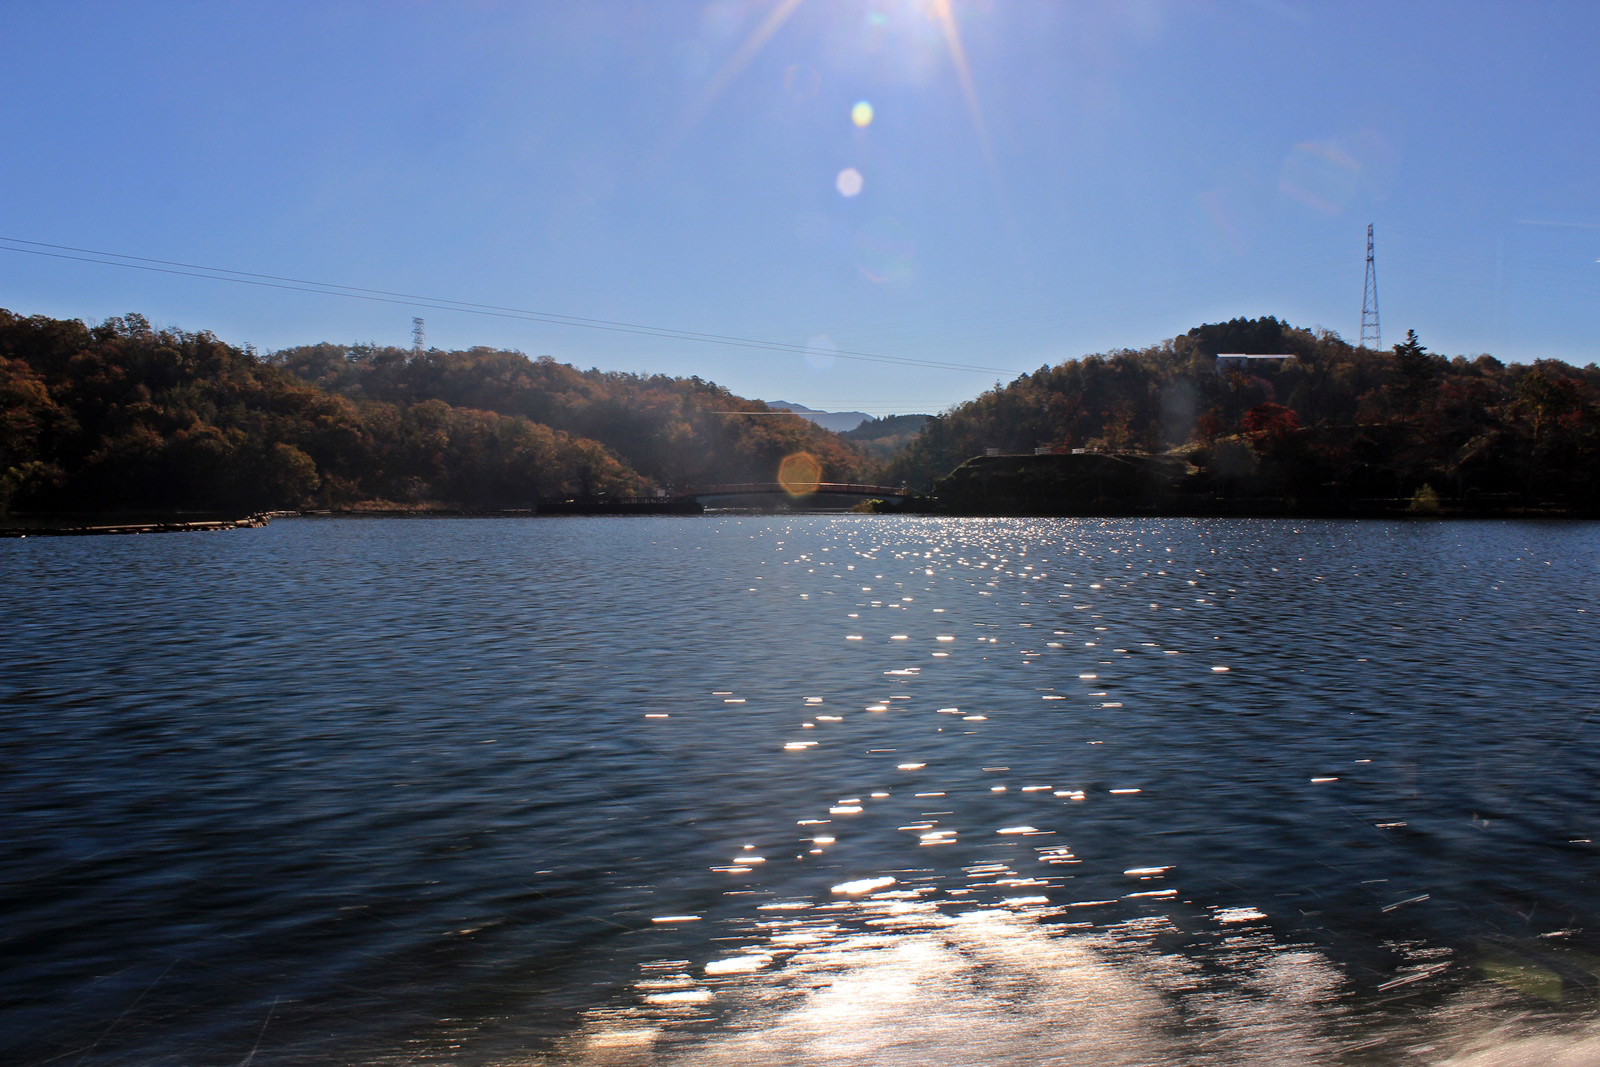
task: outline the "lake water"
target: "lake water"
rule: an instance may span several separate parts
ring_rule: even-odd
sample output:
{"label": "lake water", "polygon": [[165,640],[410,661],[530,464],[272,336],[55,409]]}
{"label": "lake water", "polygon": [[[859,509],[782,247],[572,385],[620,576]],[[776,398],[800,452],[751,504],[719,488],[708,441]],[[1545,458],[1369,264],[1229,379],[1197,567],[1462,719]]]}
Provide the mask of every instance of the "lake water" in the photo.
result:
{"label": "lake water", "polygon": [[0,1060],[10,1064],[959,1064],[1600,1063],[1600,527],[1585,523],[709,517],[695,519],[293,520],[222,534],[0,541]]}

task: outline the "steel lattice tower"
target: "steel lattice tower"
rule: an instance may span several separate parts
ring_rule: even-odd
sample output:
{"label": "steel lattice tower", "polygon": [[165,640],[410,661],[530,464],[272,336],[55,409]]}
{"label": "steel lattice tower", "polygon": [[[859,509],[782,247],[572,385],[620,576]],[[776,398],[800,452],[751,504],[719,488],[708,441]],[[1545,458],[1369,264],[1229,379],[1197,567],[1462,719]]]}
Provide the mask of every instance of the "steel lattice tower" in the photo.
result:
{"label": "steel lattice tower", "polygon": [[413,324],[412,337],[412,349],[413,355],[419,355],[423,352],[424,338],[424,319],[419,316],[412,319]]}
{"label": "steel lattice tower", "polygon": [[1381,348],[1381,335],[1374,248],[1373,226],[1369,224],[1367,233],[1366,270],[1363,303],[1360,342],[1361,347],[1377,350]]}

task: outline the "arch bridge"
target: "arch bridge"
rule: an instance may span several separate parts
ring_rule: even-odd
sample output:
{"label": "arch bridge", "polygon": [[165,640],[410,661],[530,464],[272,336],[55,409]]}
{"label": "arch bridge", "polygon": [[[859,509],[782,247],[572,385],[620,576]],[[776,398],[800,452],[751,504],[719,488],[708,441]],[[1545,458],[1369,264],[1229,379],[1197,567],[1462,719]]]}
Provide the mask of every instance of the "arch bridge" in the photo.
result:
{"label": "arch bridge", "polygon": [[806,492],[795,493],[780,482],[762,483],[729,483],[688,487],[679,491],[677,497],[694,499],[703,504],[721,500],[757,502],[754,498],[782,498],[798,503],[817,504],[817,497],[874,498],[897,503],[911,492],[905,486],[900,487],[853,483],[820,482]]}

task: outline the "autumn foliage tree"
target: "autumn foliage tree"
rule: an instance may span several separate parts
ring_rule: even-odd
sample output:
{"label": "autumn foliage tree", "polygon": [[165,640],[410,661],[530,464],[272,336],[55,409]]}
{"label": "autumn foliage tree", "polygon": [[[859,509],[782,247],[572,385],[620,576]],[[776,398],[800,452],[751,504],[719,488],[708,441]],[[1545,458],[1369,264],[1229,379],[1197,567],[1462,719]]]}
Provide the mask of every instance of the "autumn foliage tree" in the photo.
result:
{"label": "autumn foliage tree", "polygon": [[573,436],[598,441],[653,484],[681,486],[725,482],[771,482],[783,457],[802,450],[820,459],[826,481],[861,481],[871,465],[862,452],[840,437],[797,416],[773,415],[765,404],[737,396],[714,383],[700,379],[576,369],[546,356],[530,359],[518,352],[480,347],[455,351],[432,349],[419,354],[396,348],[323,344],[282,350],[268,357],[271,363],[326,391],[352,399],[377,400],[405,407],[433,399],[453,406],[527,419]]}
{"label": "autumn foliage tree", "polygon": [[645,479],[602,444],[521,417],[459,407],[434,399],[400,403],[334,394],[206,334],[156,329],[136,314],[94,325],[0,312],[0,508],[32,507],[60,510],[169,509],[241,510],[340,504],[369,500],[517,507],[554,497],[624,495],[639,491]]}
{"label": "autumn foliage tree", "polygon": [[[1486,355],[1449,359],[1428,351],[1414,332],[1389,352],[1352,346],[1331,332],[1300,329],[1269,317],[1207,324],[1145,349],[1114,351],[1041,368],[936,416],[889,466],[889,475],[921,488],[987,447],[1010,453],[1083,448],[1125,452],[1180,451],[1202,464],[1225,454],[1234,470],[1242,447],[1257,460],[1249,475],[1256,491],[1305,497],[1408,497],[1427,484],[1449,499],[1600,508],[1600,368],[1543,360],[1529,365],[1507,364]],[[1252,361],[1248,369],[1217,364],[1219,352],[1284,357]]]}

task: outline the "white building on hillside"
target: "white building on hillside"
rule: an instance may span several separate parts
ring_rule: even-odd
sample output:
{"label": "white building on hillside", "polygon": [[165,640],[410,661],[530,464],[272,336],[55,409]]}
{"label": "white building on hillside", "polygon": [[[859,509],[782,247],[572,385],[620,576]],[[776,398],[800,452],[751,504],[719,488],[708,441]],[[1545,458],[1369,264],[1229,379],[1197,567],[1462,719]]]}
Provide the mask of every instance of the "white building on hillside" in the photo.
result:
{"label": "white building on hillside", "polygon": [[1296,358],[1291,354],[1260,354],[1218,353],[1215,358],[1215,373],[1221,375],[1232,371],[1245,372],[1257,369],[1279,370],[1284,361]]}

